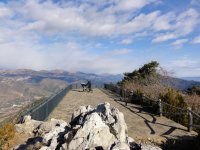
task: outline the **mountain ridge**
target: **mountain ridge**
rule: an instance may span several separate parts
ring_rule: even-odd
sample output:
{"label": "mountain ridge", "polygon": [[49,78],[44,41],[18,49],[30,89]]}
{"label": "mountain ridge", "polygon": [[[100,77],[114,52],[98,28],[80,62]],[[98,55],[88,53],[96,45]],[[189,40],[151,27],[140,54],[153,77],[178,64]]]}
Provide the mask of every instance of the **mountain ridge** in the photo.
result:
{"label": "mountain ridge", "polygon": [[0,76],[5,77],[29,77],[34,80],[34,79],[38,78],[38,80],[44,78],[57,79],[67,81],[65,82],[70,83],[77,82],[83,80],[91,80],[93,83],[98,84],[102,84],[106,82],[113,82],[115,83],[121,80],[123,76],[124,75],[116,74],[118,75],[106,74],[99,74],[91,73],[77,72],[73,72],[73,73],[66,71],[62,70],[56,71],[58,70],[43,70],[37,71],[29,69],[21,69],[11,70],[7,70],[3,69],[5,70],[0,70]]}

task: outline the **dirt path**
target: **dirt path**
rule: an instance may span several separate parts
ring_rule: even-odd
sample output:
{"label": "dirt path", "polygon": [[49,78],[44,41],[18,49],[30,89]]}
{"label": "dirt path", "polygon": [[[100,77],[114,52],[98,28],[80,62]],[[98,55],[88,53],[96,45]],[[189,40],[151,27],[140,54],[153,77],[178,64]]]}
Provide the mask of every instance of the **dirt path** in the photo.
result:
{"label": "dirt path", "polygon": [[160,117],[141,111],[141,107],[137,105],[132,104],[128,104],[128,106],[124,106],[124,103],[122,102],[117,101],[117,102],[113,100],[114,95],[113,94],[108,92],[108,91],[98,89],[94,89],[93,93],[81,92],[81,90],[76,90],[70,91],[58,105],[54,111],[50,114],[49,119],[52,118],[62,119],[68,122],[70,121],[71,117],[71,115],[75,109],[82,105],[90,105],[95,107],[97,104],[105,102],[109,102],[112,106],[116,107],[122,112],[123,112],[128,128],[128,135],[133,138],[137,141],[139,140],[143,141],[151,141],[151,142],[160,144],[161,142],[166,140],[166,138],[191,137],[196,135],[196,133],[194,132],[187,132],[187,128],[168,119],[164,117]]}

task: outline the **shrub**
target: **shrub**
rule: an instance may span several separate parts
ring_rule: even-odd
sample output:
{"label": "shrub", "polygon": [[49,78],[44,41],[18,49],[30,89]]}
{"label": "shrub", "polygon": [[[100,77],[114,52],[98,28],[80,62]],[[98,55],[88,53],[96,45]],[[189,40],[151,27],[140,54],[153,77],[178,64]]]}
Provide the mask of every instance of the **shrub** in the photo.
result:
{"label": "shrub", "polygon": [[[167,93],[166,93],[162,95],[161,93],[160,97],[162,100],[162,101],[167,103],[175,107],[178,107],[183,109],[187,109],[187,104],[184,99],[184,98],[181,93],[180,93],[175,90],[170,88],[171,89],[168,89]],[[163,108],[163,112],[166,113],[165,116],[175,121],[184,125],[188,124],[187,123],[187,112],[184,113],[184,111],[178,111],[177,109],[167,105],[164,105]]]}

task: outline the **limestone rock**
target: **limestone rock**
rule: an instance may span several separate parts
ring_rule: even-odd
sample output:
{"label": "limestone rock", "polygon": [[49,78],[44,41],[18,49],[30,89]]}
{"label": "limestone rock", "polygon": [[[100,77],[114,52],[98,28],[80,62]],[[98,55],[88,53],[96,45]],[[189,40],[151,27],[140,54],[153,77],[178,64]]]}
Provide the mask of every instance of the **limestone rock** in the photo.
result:
{"label": "limestone rock", "polygon": [[130,148],[128,144],[126,143],[122,143],[120,142],[116,144],[112,149],[113,150],[130,150]]}
{"label": "limestone rock", "polygon": [[33,120],[32,121],[31,116],[25,116],[23,120],[23,123],[21,124],[16,124],[15,126],[16,132],[21,133],[28,133],[32,134],[35,129],[40,125],[43,123],[40,121]]}
{"label": "limestone rock", "polygon": [[71,120],[70,125],[73,127],[77,125],[82,125],[84,122],[83,121],[86,115],[94,110],[90,105],[86,106],[81,106],[76,110],[73,112]]}
{"label": "limestone rock", "polygon": [[56,119],[52,118],[54,119],[49,120],[51,121],[45,122],[39,125],[37,129],[34,130],[34,132],[41,136],[42,135],[44,135],[44,133],[48,133],[49,132],[53,129],[57,127],[61,127],[63,128],[69,125],[65,122],[65,121],[57,119]]}
{"label": "limestone rock", "polygon": [[109,128],[102,120],[100,116],[95,112],[85,118],[85,122],[82,128],[79,129],[76,134],[72,140],[69,144],[69,149],[88,149],[92,147],[98,147],[100,146],[105,149],[109,149],[112,144],[114,144],[115,140],[115,139],[114,135],[110,133]]}
{"label": "limestone rock", "polygon": [[141,150],[162,150],[162,149],[156,146],[148,145],[146,145],[142,144],[141,146]]}

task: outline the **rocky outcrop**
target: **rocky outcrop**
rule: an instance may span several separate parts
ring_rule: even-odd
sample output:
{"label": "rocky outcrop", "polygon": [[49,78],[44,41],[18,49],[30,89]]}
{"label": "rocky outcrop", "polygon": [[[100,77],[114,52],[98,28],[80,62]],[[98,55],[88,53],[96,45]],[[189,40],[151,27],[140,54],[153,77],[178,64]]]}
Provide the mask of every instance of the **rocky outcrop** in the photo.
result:
{"label": "rocky outcrop", "polygon": [[[27,141],[30,141],[23,145],[24,149],[29,149],[52,150],[56,149],[61,150],[86,150],[84,149],[93,150],[97,149],[112,150],[122,150],[139,149],[158,150],[161,148],[149,146],[138,145],[132,138],[128,137],[127,130],[127,126],[125,122],[123,113],[120,112],[117,108],[111,107],[109,103],[104,103],[96,106],[96,108],[92,108],[91,106],[80,106],[72,115],[71,120],[69,124],[62,120],[52,119],[48,122],[44,122],[33,120],[28,116],[25,117],[23,123],[16,125],[16,131],[20,133],[24,132],[32,134],[32,138]],[[18,149],[22,148],[21,144],[14,149]]]}

